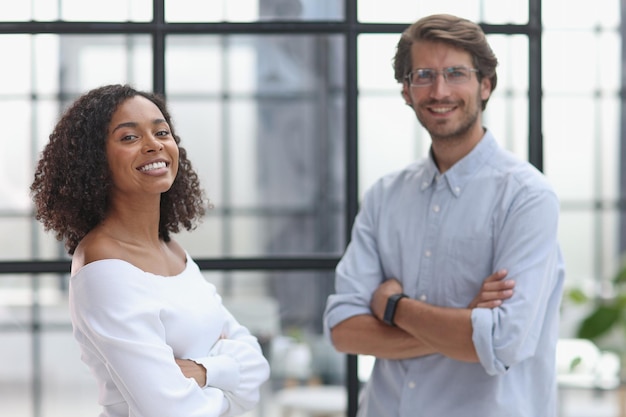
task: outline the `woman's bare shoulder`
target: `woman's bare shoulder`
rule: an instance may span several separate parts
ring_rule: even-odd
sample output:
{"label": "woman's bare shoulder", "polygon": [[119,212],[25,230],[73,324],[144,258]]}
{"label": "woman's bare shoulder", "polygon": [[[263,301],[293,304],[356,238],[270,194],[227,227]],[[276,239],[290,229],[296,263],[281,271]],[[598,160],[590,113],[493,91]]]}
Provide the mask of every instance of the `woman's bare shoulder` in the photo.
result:
{"label": "woman's bare shoulder", "polygon": [[71,275],[73,275],[86,265],[93,262],[105,259],[123,259],[123,252],[120,246],[119,242],[102,233],[97,230],[94,230],[85,236],[77,246],[72,257]]}

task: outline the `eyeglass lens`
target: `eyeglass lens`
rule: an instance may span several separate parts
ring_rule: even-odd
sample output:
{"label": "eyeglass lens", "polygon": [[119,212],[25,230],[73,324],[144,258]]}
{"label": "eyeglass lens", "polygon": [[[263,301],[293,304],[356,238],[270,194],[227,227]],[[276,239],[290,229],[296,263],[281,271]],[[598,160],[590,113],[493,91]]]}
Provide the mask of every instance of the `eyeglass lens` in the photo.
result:
{"label": "eyeglass lens", "polygon": [[461,84],[469,81],[471,77],[471,73],[477,71],[477,70],[461,66],[454,66],[452,67],[447,67],[440,71],[428,68],[413,70],[408,76],[411,85],[424,86],[434,83],[439,73],[441,73],[448,84]]}

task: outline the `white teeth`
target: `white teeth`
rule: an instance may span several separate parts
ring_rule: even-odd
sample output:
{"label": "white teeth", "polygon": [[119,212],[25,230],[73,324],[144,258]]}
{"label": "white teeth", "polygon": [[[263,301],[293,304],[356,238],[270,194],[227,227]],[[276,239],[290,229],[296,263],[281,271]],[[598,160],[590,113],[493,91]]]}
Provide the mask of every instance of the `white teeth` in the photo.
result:
{"label": "white teeth", "polygon": [[431,112],[432,111],[436,113],[445,113],[450,111],[454,108],[450,107],[447,107],[449,108],[431,108]]}
{"label": "white teeth", "polygon": [[140,168],[140,171],[144,172],[152,170],[161,168],[165,168],[167,166],[165,162],[157,162],[149,164],[148,164]]}

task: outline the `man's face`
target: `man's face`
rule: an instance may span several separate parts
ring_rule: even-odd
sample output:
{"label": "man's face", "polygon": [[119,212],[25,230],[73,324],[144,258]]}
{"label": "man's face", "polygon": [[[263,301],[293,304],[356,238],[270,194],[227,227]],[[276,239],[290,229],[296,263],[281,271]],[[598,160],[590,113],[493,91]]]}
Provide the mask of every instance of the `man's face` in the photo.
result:
{"label": "man's face", "polygon": [[490,94],[490,80],[486,78],[479,81],[476,72],[470,70],[469,79],[457,84],[447,81],[441,72],[445,68],[455,67],[474,68],[471,56],[465,51],[441,42],[420,41],[413,44],[411,52],[412,58],[412,70],[423,69],[431,69],[439,72],[430,85],[418,86],[410,85],[407,79],[404,84],[402,93],[407,104],[413,108],[419,121],[430,134],[433,140],[460,140],[475,136],[482,137],[482,101],[488,98]]}

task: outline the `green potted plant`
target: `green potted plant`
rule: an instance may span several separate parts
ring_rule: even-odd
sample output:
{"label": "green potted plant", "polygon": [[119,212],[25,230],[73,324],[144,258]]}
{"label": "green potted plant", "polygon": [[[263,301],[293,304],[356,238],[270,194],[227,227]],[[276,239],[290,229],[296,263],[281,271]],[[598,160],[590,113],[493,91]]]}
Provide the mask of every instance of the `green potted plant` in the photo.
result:
{"label": "green potted plant", "polygon": [[[600,343],[615,331],[624,332],[626,335],[626,267],[622,267],[612,280],[615,295],[610,298],[595,300],[595,305],[589,314],[583,319],[578,328],[577,337],[587,339]],[[588,297],[579,289],[570,292],[569,297],[577,303],[584,303],[590,301]],[[621,352],[626,348],[626,344],[622,339],[617,347]]]}
{"label": "green potted plant", "polygon": [[[590,311],[580,323],[577,329],[576,337],[592,341],[604,353],[607,358],[611,356],[614,358],[612,368],[618,383],[626,380],[626,367],[619,364],[626,364],[626,263],[622,262],[622,267],[612,279],[613,293],[611,297],[597,298],[588,297],[581,289],[575,289],[569,292],[568,296],[569,300],[577,304],[593,303]],[[576,368],[576,363],[572,362],[572,367]]]}

